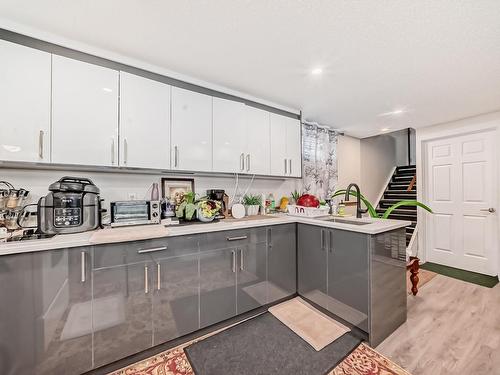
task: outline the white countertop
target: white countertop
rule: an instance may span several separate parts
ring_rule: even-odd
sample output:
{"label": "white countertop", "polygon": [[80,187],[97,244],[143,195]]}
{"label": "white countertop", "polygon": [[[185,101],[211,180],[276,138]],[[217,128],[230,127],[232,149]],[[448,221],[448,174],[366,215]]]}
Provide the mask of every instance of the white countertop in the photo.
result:
{"label": "white countertop", "polygon": [[258,218],[236,220],[232,219],[224,220],[214,223],[205,223],[177,226],[152,225],[120,228],[108,228],[84,233],[57,235],[49,239],[32,240],[16,242],[0,243],[0,255],[4,255],[55,249],[95,245],[107,243],[122,242],[174,236],[213,232],[236,229],[240,229],[290,223],[300,223],[345,230],[372,235],[389,231],[411,225],[411,222],[397,220],[365,218],[360,219],[350,218],[343,218],[352,221],[368,222],[370,224],[362,225],[319,220],[320,219],[283,215],[271,215]]}

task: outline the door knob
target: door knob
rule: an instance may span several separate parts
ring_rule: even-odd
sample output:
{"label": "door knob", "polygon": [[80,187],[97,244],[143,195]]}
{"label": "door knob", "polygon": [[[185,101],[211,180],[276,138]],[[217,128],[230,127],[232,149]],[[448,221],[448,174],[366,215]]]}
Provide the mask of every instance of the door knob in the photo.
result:
{"label": "door knob", "polygon": [[479,211],[486,211],[490,213],[494,213],[496,211],[495,208],[491,208],[491,207],[486,209],[482,209]]}

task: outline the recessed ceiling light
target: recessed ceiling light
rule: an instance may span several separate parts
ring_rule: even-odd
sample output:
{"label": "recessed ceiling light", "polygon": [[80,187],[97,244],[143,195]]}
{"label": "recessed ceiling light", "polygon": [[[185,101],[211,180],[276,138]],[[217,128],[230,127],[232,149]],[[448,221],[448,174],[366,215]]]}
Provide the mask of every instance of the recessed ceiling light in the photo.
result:
{"label": "recessed ceiling light", "polygon": [[323,73],[323,69],[319,67],[318,67],[311,69],[311,74],[314,75],[319,75]]}
{"label": "recessed ceiling light", "polygon": [[403,108],[399,108],[392,111],[381,113],[377,116],[397,116],[407,112],[407,110]]}
{"label": "recessed ceiling light", "polygon": [[381,128],[381,130],[380,128],[381,132],[386,132],[390,130],[390,128]]}

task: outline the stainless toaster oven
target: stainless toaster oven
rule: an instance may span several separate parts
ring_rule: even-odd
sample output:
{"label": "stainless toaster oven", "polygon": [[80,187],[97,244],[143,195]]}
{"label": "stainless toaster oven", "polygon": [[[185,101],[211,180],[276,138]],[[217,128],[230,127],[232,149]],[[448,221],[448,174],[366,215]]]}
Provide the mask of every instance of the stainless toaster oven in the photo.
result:
{"label": "stainless toaster oven", "polygon": [[111,202],[110,208],[111,224],[112,227],[149,224],[156,224],[160,223],[161,215],[160,201],[134,200],[129,201],[119,201]]}

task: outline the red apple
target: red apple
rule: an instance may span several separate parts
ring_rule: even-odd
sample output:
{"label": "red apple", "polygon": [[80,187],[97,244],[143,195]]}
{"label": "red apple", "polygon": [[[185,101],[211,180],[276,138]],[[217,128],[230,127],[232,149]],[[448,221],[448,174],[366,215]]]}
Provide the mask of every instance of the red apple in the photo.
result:
{"label": "red apple", "polygon": [[297,203],[298,206],[310,207],[314,207],[316,208],[320,206],[320,203],[318,199],[313,195],[307,194],[303,194],[302,196],[298,198]]}

